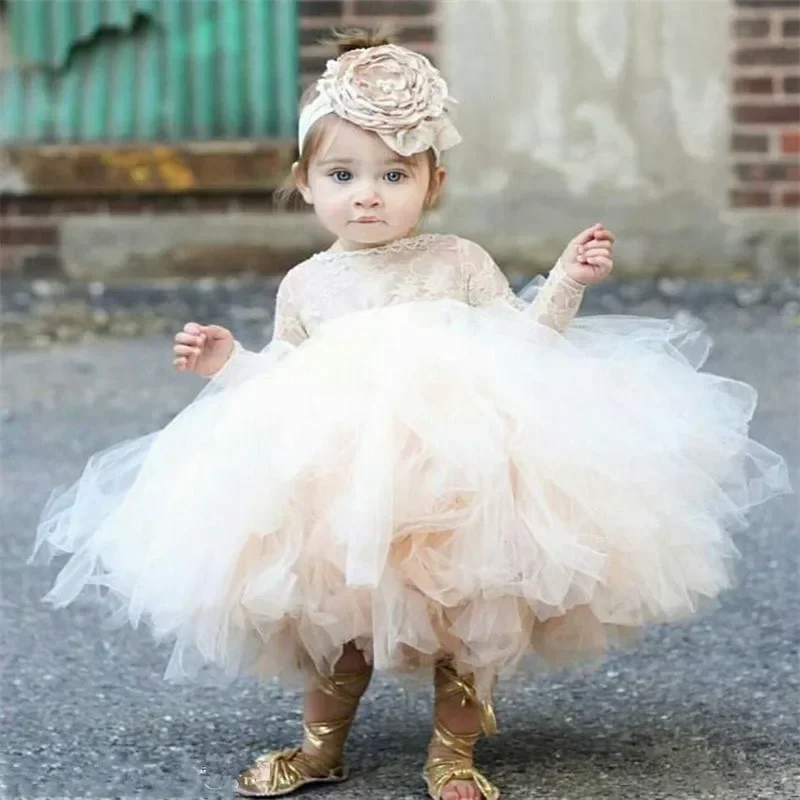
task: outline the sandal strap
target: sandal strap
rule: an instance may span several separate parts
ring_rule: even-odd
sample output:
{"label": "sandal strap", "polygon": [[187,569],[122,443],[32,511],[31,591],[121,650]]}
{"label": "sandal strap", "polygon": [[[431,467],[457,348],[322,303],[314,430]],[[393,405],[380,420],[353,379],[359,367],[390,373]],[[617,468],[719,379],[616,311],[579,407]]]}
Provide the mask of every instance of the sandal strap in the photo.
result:
{"label": "sandal strap", "polygon": [[492,703],[479,698],[472,676],[461,676],[447,659],[436,664],[435,685],[435,698],[437,703],[446,698],[459,696],[462,708],[472,703],[480,712],[481,729],[471,734],[456,734],[442,721],[438,713],[435,715],[433,747],[443,749],[447,753],[429,756],[423,771],[429,794],[433,800],[440,800],[444,787],[453,780],[472,781],[486,800],[498,800],[501,792],[473,765],[473,750],[482,730],[487,736],[497,732],[497,721]]}
{"label": "sandal strap", "polygon": [[237,788],[240,794],[266,797],[285,796],[309,784],[337,782],[343,781],[347,776],[343,767],[339,766],[332,769],[317,763],[315,759],[298,748],[293,748],[274,752],[265,753],[258,757],[252,766],[240,774],[237,780]]}
{"label": "sandal strap", "polygon": [[315,674],[312,680],[314,686],[328,696],[336,700],[344,707],[345,715],[329,721],[307,722],[303,725],[306,744],[311,746],[316,752],[312,755],[302,751],[301,756],[316,772],[327,771],[340,765],[342,749],[357,711],[358,705],[372,674],[372,667],[353,673],[335,673],[329,676]]}
{"label": "sandal strap", "polygon": [[[314,686],[327,695],[347,706],[357,706],[366,687],[360,684],[368,684],[373,670],[371,665],[363,670],[349,673],[334,673],[330,675],[323,675],[317,672],[313,678]],[[354,685],[358,688],[353,690]]]}
{"label": "sandal strap", "polygon": [[457,694],[461,694],[461,706],[465,707],[470,702],[477,706],[480,710],[482,730],[487,737],[496,734],[498,730],[498,725],[495,711],[491,701],[481,700],[478,695],[472,676],[462,676],[455,669],[450,661],[445,660],[437,663],[436,668],[437,678],[441,678],[441,681],[437,681],[436,692],[437,696],[444,698]]}
{"label": "sandal strap", "polygon": [[257,758],[254,764],[239,775],[238,783],[241,793],[257,796],[285,796],[308,784],[343,781],[347,775],[341,757],[344,744],[362,695],[372,674],[372,668],[368,667],[360,672],[350,673],[335,673],[329,677],[315,673],[311,679],[313,687],[338,701],[344,706],[345,716],[332,721],[307,722],[303,725],[305,744],[310,745],[314,752],[310,753],[300,747],[265,753]]}
{"label": "sandal strap", "polygon": [[328,763],[316,756],[308,753],[298,748],[298,752],[293,757],[292,764],[298,766],[305,766],[307,770],[297,770],[308,779],[309,774],[328,775],[342,771],[344,767],[342,763],[332,765]]}
{"label": "sandal strap", "polygon": [[[339,748],[341,744],[338,740],[346,737],[353,719],[352,715],[346,718],[332,722],[303,723],[303,727],[305,738],[317,751],[323,751],[333,743]],[[320,757],[302,753],[305,757],[317,759],[319,763],[323,763]],[[330,765],[326,764],[323,769],[329,769]]]}
{"label": "sandal strap", "polygon": [[487,778],[474,767],[471,760],[455,757],[433,757],[428,759],[423,772],[430,797],[434,800],[441,800],[442,792],[445,786],[453,780],[460,780],[473,782],[486,800],[498,800],[500,792]]}
{"label": "sandal strap", "polygon": [[446,727],[440,719],[436,719],[434,726],[434,740],[436,744],[445,748],[461,760],[472,761],[474,747],[479,737],[480,733],[470,734],[456,734]]}

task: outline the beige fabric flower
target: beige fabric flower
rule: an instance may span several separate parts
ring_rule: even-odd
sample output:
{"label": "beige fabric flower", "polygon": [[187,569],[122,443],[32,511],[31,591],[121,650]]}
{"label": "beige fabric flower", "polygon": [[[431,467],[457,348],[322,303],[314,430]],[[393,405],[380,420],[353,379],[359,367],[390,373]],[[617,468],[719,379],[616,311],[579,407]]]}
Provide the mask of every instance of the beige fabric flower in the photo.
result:
{"label": "beige fabric flower", "polygon": [[396,45],[391,44],[350,51],[327,63],[326,71],[317,83],[318,99],[314,104],[317,116],[326,107],[338,116],[376,134],[397,153],[406,156],[425,151],[432,146],[438,153],[460,142],[461,138],[447,115],[446,104],[451,101],[447,84],[439,72],[425,56]]}

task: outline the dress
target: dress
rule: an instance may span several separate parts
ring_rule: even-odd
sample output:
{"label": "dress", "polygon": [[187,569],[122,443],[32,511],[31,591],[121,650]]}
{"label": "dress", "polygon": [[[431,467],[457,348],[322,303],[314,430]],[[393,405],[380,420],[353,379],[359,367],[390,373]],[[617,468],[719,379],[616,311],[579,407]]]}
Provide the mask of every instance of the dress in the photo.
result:
{"label": "dress", "polygon": [[309,666],[328,671],[348,641],[356,642],[379,669],[413,673],[447,654],[461,671],[474,673],[481,690],[525,664],[572,664],[600,654],[621,637],[650,623],[684,619],[730,584],[734,548],[729,531],[746,524],[746,509],[791,489],[784,459],[747,436],[757,393],[747,384],[700,371],[711,345],[701,323],[630,316],[575,317],[585,290],[558,266],[530,286],[531,301],[515,296],[503,274],[482,247],[456,236],[427,234],[358,252],[317,254],[288,272],[278,290],[274,337],[260,353],[237,346],[233,356],[202,392],[163,429],[95,455],[74,487],[55,492],[41,518],[34,552],[72,553],[44,600],[60,607],[72,602],[87,584],[99,585],[115,624],[149,624],[156,638],[176,641],[164,678],[190,681],[211,668],[220,678],[292,676]]}

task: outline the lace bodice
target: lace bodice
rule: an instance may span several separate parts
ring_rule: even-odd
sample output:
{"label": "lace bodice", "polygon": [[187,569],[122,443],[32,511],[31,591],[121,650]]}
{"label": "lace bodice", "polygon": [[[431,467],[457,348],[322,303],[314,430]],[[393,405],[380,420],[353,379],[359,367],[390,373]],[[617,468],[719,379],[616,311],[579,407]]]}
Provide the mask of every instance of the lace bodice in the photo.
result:
{"label": "lace bodice", "polygon": [[[324,322],[354,311],[418,300],[455,299],[473,306],[485,306],[497,302],[507,303],[533,319],[560,332],[564,332],[580,306],[585,286],[575,281],[557,263],[530,304],[516,296],[504,274],[486,251],[475,243],[454,235],[424,234],[397,240],[387,245],[355,251],[326,251],[318,253],[291,269],[280,283],[277,295],[273,339],[297,346]],[[234,354],[218,376],[232,379],[234,373],[245,370],[249,353],[237,341]]]}

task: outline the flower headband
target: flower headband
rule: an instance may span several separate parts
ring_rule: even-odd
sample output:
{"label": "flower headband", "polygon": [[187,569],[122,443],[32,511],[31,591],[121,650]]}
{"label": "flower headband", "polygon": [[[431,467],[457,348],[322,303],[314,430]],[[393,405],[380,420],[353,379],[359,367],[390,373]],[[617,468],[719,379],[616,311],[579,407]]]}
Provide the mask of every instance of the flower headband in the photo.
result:
{"label": "flower headband", "polygon": [[317,97],[303,109],[300,115],[298,134],[300,153],[310,128],[323,116],[333,113],[363,129],[374,132],[394,151],[403,156],[409,156],[432,148],[438,161],[441,152],[459,143],[462,139],[446,112],[446,103],[454,101],[449,97],[447,84],[439,72],[425,56],[396,45],[389,44],[348,51],[335,60],[328,61],[324,74],[316,83]]}

